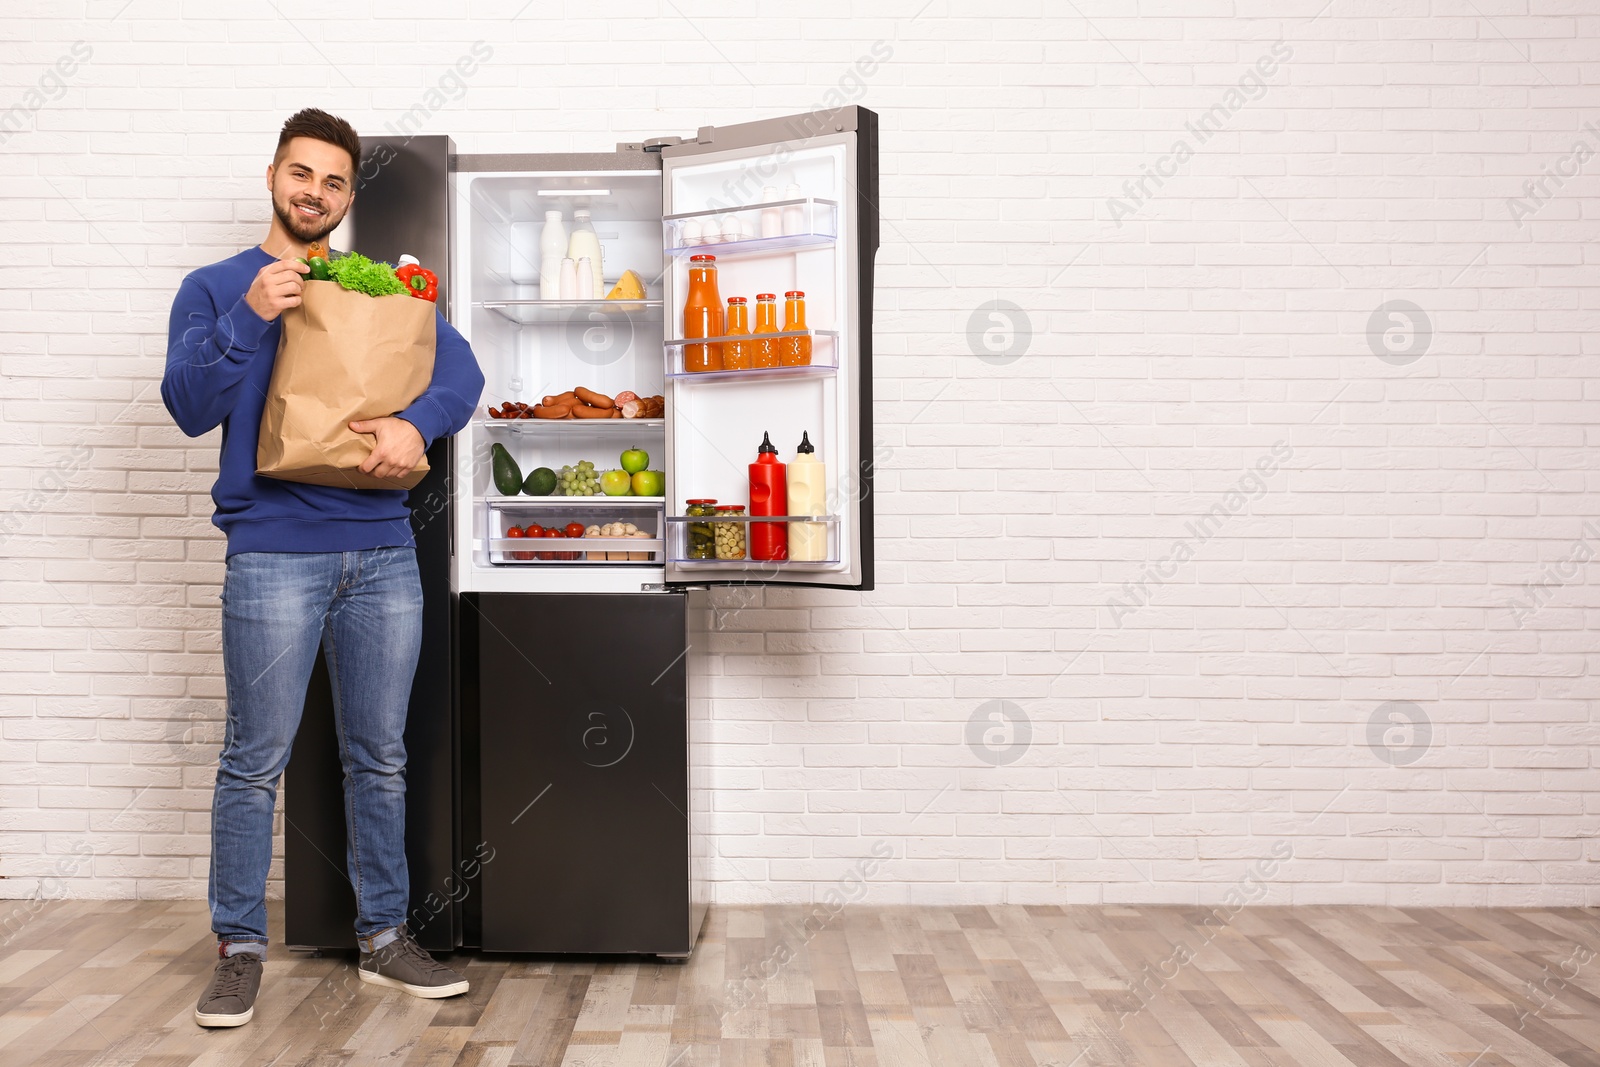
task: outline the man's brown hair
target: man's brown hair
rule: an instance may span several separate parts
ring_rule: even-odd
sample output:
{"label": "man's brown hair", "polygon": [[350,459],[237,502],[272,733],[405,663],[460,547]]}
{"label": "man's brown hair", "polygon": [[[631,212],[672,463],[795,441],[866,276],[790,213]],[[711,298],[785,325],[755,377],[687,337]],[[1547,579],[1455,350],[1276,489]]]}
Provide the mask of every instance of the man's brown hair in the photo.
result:
{"label": "man's brown hair", "polygon": [[291,140],[297,137],[307,137],[319,140],[344,149],[350,154],[352,171],[349,177],[353,180],[354,172],[360,163],[361,155],[360,138],[352,126],[345,120],[316,108],[306,108],[292,116],[283,124],[274,157],[274,165],[281,163],[286,147]]}

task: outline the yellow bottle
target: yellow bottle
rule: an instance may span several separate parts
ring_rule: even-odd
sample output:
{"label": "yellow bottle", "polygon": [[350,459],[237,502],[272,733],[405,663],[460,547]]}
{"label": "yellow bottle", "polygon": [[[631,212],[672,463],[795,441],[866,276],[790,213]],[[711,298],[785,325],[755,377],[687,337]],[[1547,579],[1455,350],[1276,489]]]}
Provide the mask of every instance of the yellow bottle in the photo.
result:
{"label": "yellow bottle", "polygon": [[[802,441],[787,469],[787,515],[818,516],[826,514],[826,465],[816,457],[814,446],[809,441],[808,434],[803,433]],[[828,558],[828,526],[822,523],[790,522],[788,528],[788,558],[792,561],[820,561]]]}

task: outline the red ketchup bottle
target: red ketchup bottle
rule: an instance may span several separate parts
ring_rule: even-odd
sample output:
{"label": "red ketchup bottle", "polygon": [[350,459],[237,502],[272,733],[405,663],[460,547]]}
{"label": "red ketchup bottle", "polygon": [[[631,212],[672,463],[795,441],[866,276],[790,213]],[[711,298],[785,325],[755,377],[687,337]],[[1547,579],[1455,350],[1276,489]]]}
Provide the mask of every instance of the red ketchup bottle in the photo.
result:
{"label": "red ketchup bottle", "polygon": [[[749,512],[751,516],[782,515],[787,514],[786,466],[778,460],[777,450],[770,441],[769,435],[765,431],[756,462],[749,465]],[[757,560],[786,560],[788,556],[787,524],[750,522],[748,543],[749,558]]]}

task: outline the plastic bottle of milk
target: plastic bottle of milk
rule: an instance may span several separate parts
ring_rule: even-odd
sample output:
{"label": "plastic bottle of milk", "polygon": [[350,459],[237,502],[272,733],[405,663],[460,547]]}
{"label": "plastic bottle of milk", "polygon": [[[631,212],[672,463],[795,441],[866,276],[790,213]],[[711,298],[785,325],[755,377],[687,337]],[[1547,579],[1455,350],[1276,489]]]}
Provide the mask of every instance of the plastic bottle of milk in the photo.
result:
{"label": "plastic bottle of milk", "polygon": [[565,254],[576,262],[587,258],[592,279],[590,288],[596,299],[604,296],[605,292],[602,279],[602,251],[598,237],[591,223],[591,215],[589,209],[579,209],[574,212],[574,225]]}
{"label": "plastic bottle of milk", "polygon": [[540,300],[560,300],[560,279],[561,261],[567,254],[568,238],[566,229],[559,210],[546,211],[540,242]]}

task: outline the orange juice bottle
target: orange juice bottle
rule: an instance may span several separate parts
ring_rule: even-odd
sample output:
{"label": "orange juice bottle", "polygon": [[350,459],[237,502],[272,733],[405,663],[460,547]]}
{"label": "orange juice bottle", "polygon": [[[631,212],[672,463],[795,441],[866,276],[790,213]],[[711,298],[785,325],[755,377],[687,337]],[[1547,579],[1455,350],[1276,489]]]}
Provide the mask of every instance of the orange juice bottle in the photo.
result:
{"label": "orange juice bottle", "polygon": [[723,369],[730,370],[749,369],[751,365],[753,342],[742,339],[749,336],[747,297],[735,296],[727,299],[726,335],[731,339],[722,344],[722,355]]}
{"label": "orange juice bottle", "polygon": [[[803,366],[811,364],[812,337],[808,336],[782,337],[779,343],[780,364],[784,366]],[[807,329],[803,291],[795,290],[785,292],[784,331],[802,331]]]}
{"label": "orange juice bottle", "polygon": [[752,343],[751,369],[775,367],[780,365],[779,351],[781,339],[763,339],[758,335],[779,332],[776,307],[776,295],[771,293],[757,294],[757,316],[754,331],[756,337]]}
{"label": "orange juice bottle", "polygon": [[[723,307],[718,290],[715,255],[698,254],[690,257],[687,294],[684,310],[684,338],[714,337],[723,335]],[[683,363],[685,371],[710,371],[723,369],[722,347],[720,343],[684,345]]]}

